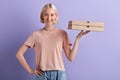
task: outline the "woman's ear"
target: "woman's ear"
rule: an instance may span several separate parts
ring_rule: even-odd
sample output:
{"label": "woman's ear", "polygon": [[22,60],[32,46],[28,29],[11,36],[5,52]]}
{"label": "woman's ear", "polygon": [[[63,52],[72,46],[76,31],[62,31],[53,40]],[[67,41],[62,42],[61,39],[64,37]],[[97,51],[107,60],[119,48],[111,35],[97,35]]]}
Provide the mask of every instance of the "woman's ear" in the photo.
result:
{"label": "woman's ear", "polygon": [[58,22],[58,14],[56,12],[55,24],[59,23]]}

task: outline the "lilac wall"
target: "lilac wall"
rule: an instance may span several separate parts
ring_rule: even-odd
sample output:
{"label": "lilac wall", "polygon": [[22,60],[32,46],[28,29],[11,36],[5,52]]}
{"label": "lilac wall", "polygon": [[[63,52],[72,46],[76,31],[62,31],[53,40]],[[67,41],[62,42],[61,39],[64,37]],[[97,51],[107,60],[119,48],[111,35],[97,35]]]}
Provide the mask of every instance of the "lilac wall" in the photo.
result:
{"label": "lilac wall", "polygon": [[[55,25],[67,31],[69,35],[72,42],[73,42],[75,38],[79,31],[68,30],[67,27],[68,21],[72,19],[77,20],[85,20],[105,22],[105,31],[103,32],[92,32],[86,36],[83,37],[79,45],[79,50],[77,51],[77,55],[75,60],[71,63],[65,57],[66,71],[68,79],[69,80],[120,80],[120,35],[118,38],[118,34],[120,34],[120,8],[119,10],[120,4],[119,6],[120,1],[118,0],[58,0],[60,1],[54,0],[0,0],[0,79],[3,80],[31,80],[35,79],[33,74],[32,76],[25,71],[21,66],[17,60],[15,56],[16,53],[19,48],[29,35],[31,32],[43,26],[44,25],[39,22],[39,15],[40,11],[44,4],[51,2],[55,4],[58,9],[59,13],[59,24]],[[30,65],[34,68],[34,57],[33,59],[34,54],[32,49],[29,49],[25,56]]]}

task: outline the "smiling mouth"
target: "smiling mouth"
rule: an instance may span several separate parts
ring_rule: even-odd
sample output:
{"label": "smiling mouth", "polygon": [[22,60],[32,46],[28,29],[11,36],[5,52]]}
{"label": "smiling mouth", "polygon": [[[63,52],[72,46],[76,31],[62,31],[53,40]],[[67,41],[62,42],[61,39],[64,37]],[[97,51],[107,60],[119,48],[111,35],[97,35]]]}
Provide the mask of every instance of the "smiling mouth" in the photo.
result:
{"label": "smiling mouth", "polygon": [[47,21],[47,23],[49,23],[53,22],[52,19],[51,21]]}

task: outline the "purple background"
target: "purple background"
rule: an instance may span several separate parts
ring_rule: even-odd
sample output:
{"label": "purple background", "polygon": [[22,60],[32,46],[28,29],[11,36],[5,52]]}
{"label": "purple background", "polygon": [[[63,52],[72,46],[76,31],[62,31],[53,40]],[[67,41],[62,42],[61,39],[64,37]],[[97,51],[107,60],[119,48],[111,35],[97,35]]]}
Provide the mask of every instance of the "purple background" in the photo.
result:
{"label": "purple background", "polygon": [[[59,22],[56,26],[63,29],[67,31],[70,38],[73,43],[75,41],[74,40],[79,31],[72,30],[68,30],[67,27],[69,19],[70,20],[81,20],[85,21],[87,20],[91,21],[104,22],[105,24],[105,31],[103,32],[92,32],[82,38],[79,44],[79,46],[75,60],[73,62],[69,62],[65,57],[65,64],[67,76],[68,80],[120,80],[120,36],[117,35],[120,34],[120,1],[118,0],[58,0],[6,0],[0,0],[0,80],[34,80],[35,75],[31,75],[27,73],[17,60],[15,56],[17,51],[30,34],[32,32],[36,30],[37,29],[42,28],[43,24],[42,25],[39,21],[39,16],[41,9],[46,3],[51,2],[55,4],[58,10],[59,14]],[[29,49],[25,56],[28,62],[31,66],[33,68],[35,68],[34,60],[33,55],[34,57],[34,53],[33,49]]]}

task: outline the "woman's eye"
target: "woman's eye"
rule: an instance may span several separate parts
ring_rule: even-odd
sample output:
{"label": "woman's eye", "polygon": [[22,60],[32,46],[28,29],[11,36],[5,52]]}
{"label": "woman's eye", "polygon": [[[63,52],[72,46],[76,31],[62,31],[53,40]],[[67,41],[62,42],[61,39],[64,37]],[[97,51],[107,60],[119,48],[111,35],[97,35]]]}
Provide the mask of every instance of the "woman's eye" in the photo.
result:
{"label": "woman's eye", "polygon": [[47,16],[49,14],[44,14],[44,16]]}
{"label": "woman's eye", "polygon": [[51,14],[51,16],[54,16],[54,14]]}

